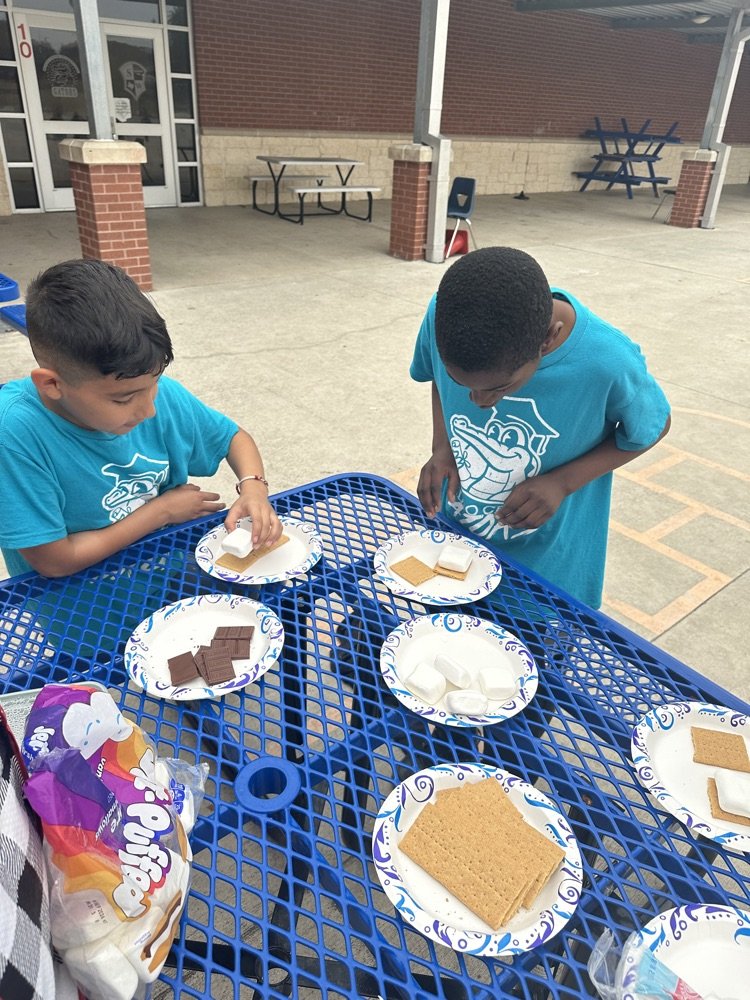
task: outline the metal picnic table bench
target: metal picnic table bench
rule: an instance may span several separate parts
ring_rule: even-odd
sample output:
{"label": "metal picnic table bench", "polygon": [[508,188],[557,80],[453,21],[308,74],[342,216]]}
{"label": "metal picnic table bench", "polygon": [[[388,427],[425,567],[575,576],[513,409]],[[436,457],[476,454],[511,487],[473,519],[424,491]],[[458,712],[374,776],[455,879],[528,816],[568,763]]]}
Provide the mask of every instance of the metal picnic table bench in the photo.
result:
{"label": "metal picnic table bench", "polygon": [[[645,184],[651,184],[655,198],[659,196],[658,185],[666,185],[670,180],[670,176],[660,176],[656,174],[654,165],[662,159],[661,152],[665,144],[678,144],[683,141],[674,134],[679,122],[674,122],[666,131],[660,132],[651,129],[651,119],[647,119],[640,128],[634,129],[629,126],[626,118],[620,118],[620,128],[607,128],[602,125],[599,117],[595,117],[595,128],[586,130],[583,137],[599,139],[600,151],[591,155],[595,162],[589,170],[574,171],[575,175],[585,180],[579,190],[584,191],[592,181],[605,182],[609,191],[615,184],[625,185],[628,198],[633,198],[633,188]],[[646,173],[636,172],[645,168]]]}

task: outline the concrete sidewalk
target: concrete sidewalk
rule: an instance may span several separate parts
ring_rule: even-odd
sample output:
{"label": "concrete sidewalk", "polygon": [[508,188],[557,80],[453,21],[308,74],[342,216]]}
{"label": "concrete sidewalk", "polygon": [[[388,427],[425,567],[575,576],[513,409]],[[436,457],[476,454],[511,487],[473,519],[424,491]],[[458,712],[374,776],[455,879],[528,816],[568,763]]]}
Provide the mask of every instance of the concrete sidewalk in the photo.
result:
{"label": "concrete sidewalk", "polygon": [[[650,219],[657,202],[643,190],[630,202],[622,192],[534,195],[526,202],[502,196],[481,198],[473,220],[480,245],[503,244],[524,248],[539,260],[553,284],[566,288],[639,342],[674,407],[672,432],[661,446],[617,473],[604,611],[750,701],[750,674],[745,625],[750,598],[750,395],[746,371],[750,290],[750,187],[725,189],[716,231],[679,230]],[[257,438],[274,492],[343,471],[370,471],[389,476],[412,489],[431,444],[429,388],[409,381],[408,368],[419,323],[446,265],[401,262],[388,257],[389,203],[377,202],[371,225],[340,218],[311,218],[301,227],[242,208],[153,210],[148,214],[155,284],[154,301],[169,323],[177,355],[171,373],[207,402],[232,415]],[[80,253],[75,220],[70,213],[0,217],[0,270],[25,285],[38,270]],[[27,342],[19,333],[0,333],[0,381],[26,375],[31,359]],[[229,501],[233,478],[227,469],[213,480]]]}

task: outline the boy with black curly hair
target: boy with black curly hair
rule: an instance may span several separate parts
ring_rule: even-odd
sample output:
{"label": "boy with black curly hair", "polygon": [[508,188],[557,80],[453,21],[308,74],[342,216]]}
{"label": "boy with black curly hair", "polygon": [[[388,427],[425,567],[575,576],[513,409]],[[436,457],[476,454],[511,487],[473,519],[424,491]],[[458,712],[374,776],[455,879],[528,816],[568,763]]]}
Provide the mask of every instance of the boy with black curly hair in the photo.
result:
{"label": "boy with black curly hair", "polygon": [[493,246],[464,256],[446,272],[422,322],[410,371],[416,381],[432,381],[433,454],[421,471],[417,495],[429,517],[441,510],[513,558],[593,608],[601,603],[613,471],[654,446],[670,429],[670,409],[664,393],[649,372],[638,346],[567,292],[551,287],[538,263],[522,250]]}

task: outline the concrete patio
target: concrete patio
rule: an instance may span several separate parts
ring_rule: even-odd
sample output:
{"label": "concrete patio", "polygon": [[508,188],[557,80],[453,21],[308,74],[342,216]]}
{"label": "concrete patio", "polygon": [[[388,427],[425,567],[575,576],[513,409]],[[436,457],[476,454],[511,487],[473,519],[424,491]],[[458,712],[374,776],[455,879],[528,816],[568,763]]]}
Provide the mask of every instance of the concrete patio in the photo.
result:
{"label": "concrete patio", "polygon": [[[747,374],[750,279],[750,186],[726,188],[714,231],[680,230],[651,219],[657,202],[643,190],[630,202],[621,191],[534,195],[526,202],[503,196],[481,198],[473,220],[480,245],[502,244],[520,247],[538,258],[553,284],[566,288],[639,342],[673,404],[673,429],[663,444],[617,474],[604,611],[695,668],[750,701],[746,625],[750,594],[750,399]],[[156,304],[169,323],[177,356],[171,372],[204,400],[232,415],[257,438],[274,491],[343,471],[369,471],[389,476],[412,490],[431,443],[429,388],[409,381],[408,368],[419,322],[447,264],[407,263],[388,257],[389,203],[377,201],[372,225],[336,218],[313,218],[300,228],[243,207],[153,210],[148,213]],[[0,217],[0,269],[23,285],[42,268],[81,253],[72,213]],[[0,381],[27,375],[32,358],[25,337],[0,331]],[[232,474],[224,469],[213,481],[228,501],[232,495]]]}

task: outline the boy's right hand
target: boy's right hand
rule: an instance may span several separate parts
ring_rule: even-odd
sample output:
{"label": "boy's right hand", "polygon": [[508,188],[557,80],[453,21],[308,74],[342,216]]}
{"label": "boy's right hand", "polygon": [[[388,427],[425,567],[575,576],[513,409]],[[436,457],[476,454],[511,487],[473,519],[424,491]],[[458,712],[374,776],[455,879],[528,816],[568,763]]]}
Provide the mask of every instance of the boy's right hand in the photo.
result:
{"label": "boy's right hand", "polygon": [[447,450],[436,450],[421,470],[417,490],[418,496],[424,510],[428,517],[435,517],[439,512],[442,500],[443,481],[448,480],[447,493],[448,500],[454,503],[460,484],[460,480],[453,453],[448,446]]}
{"label": "boy's right hand", "polygon": [[187,483],[168,490],[150,503],[160,503],[165,517],[165,524],[179,524],[224,509],[225,505],[220,498],[220,494],[202,490],[197,484]]}

